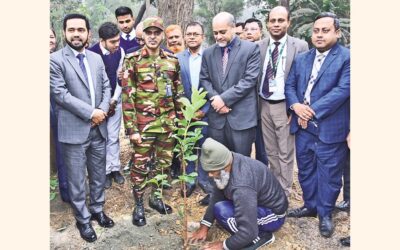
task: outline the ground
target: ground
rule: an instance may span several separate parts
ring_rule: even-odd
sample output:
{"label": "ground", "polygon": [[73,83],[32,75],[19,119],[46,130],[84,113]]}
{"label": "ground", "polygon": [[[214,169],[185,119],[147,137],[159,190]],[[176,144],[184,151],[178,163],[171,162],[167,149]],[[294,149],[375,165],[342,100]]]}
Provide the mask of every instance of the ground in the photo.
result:
{"label": "ground", "polygon": [[[127,181],[122,185],[113,184],[111,188],[106,190],[106,202],[104,211],[114,220],[115,226],[110,229],[100,228],[96,222],[92,223],[98,237],[97,241],[93,243],[88,243],[82,240],[76,227],[71,208],[67,203],[62,202],[59,195],[50,204],[50,243],[51,249],[149,249],[182,249],[182,240],[181,236],[182,222],[177,212],[182,201],[178,184],[171,190],[166,190],[164,196],[166,200],[174,209],[174,213],[162,216],[147,206],[147,197],[145,201],[147,225],[139,228],[132,224],[133,200],[129,175],[125,175]],[[340,245],[339,239],[350,235],[350,221],[349,214],[345,212],[335,212],[333,218],[335,225],[335,231],[332,237],[328,239],[324,238],[319,234],[317,218],[287,218],[285,223],[281,229],[275,233],[275,242],[262,248],[275,250],[290,249],[302,250],[309,249],[347,249]],[[193,230],[198,226],[204,212],[205,208],[197,204],[205,195],[198,187],[188,200],[189,228]],[[297,170],[296,168],[293,188],[293,192],[289,198],[289,207],[294,208],[302,205],[301,189],[297,180]],[[121,161],[124,166],[128,162],[130,151],[129,142],[121,133]],[[222,240],[230,236],[217,226],[213,226],[206,241]],[[190,249],[199,249],[199,246],[191,246]]]}

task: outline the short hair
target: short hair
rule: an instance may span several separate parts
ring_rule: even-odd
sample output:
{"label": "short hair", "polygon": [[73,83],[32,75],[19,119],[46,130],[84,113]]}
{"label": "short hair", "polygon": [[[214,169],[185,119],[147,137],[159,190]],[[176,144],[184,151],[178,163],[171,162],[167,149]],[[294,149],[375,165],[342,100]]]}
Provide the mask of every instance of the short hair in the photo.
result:
{"label": "short hair", "polygon": [[235,27],[239,27],[240,25],[244,30],[245,24],[246,23],[241,22],[237,22],[235,25]]}
{"label": "short hair", "polygon": [[334,23],[335,30],[341,29],[340,28],[340,23],[339,19],[334,13],[328,12],[323,12],[321,13],[315,18],[314,23],[319,19],[327,17],[329,17],[333,19]]}
{"label": "short hair", "polygon": [[287,20],[290,21],[290,13],[289,9],[285,6],[277,6],[275,7],[269,11],[266,18],[266,22],[270,21],[269,20],[269,15],[272,10],[277,7],[281,7],[285,9],[287,13]]}
{"label": "short hair", "polygon": [[128,7],[125,6],[121,6],[119,7],[115,10],[115,14],[116,18],[119,16],[129,15],[133,16],[133,14],[132,10]]}
{"label": "short hair", "polygon": [[179,30],[182,34],[182,30],[180,26],[175,24],[171,24],[173,25],[169,25],[165,30],[166,35],[167,34],[172,31],[177,30]]}
{"label": "short hair", "polygon": [[87,17],[81,14],[75,13],[71,14],[68,14],[64,17],[63,22],[63,30],[66,31],[66,25],[68,20],[73,19],[83,19],[85,22],[87,30],[90,30],[90,26],[89,21]]}
{"label": "short hair", "polygon": [[194,21],[190,22],[186,25],[185,32],[187,31],[188,27],[196,26],[200,26],[203,34],[204,32],[204,28],[202,24],[199,22]]}
{"label": "short hair", "polygon": [[263,27],[262,22],[259,20],[255,18],[250,18],[246,20],[244,24],[245,27],[247,23],[251,23],[256,22],[258,25],[261,31],[262,31]]}
{"label": "short hair", "polygon": [[110,39],[115,37],[118,36],[120,31],[119,31],[118,27],[115,23],[109,22],[105,22],[100,26],[98,31],[99,35],[100,38],[104,40]]}
{"label": "short hair", "polygon": [[50,29],[52,32],[55,38],[56,36],[57,38],[55,31],[53,27],[50,27]]}

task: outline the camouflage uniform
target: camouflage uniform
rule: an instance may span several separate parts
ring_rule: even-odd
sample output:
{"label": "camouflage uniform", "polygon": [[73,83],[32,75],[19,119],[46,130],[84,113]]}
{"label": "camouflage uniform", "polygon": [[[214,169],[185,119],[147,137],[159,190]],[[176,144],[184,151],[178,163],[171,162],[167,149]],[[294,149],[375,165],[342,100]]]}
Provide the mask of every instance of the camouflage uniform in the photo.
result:
{"label": "camouflage uniform", "polygon": [[[184,94],[183,87],[180,81],[180,70],[177,58],[172,54],[161,49],[159,55],[155,56],[150,56],[146,47],[137,51],[126,55],[123,66],[124,72],[122,83],[123,88],[122,95],[122,102],[124,123],[127,136],[138,132],[142,138],[142,144],[133,143],[134,154],[132,158],[134,164],[131,169],[131,179],[135,187],[140,186],[145,180],[149,173],[156,174],[161,173],[161,169],[167,168],[171,165],[174,145],[174,138],[171,136],[175,128],[175,117],[182,118],[182,114],[180,108],[180,103],[176,101]],[[153,155],[154,154],[155,169],[150,168]]]}

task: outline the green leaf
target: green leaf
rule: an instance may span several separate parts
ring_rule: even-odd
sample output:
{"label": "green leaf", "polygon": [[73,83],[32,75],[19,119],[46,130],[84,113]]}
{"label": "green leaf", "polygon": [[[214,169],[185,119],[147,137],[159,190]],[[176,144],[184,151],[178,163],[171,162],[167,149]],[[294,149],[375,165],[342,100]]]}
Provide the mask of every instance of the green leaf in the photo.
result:
{"label": "green leaf", "polygon": [[206,126],[209,124],[207,122],[201,121],[194,121],[196,122],[192,122],[190,125],[190,127],[195,126]]}
{"label": "green leaf", "polygon": [[188,156],[185,156],[185,160],[190,161],[195,161],[199,158],[198,157],[197,155],[192,155]]}
{"label": "green leaf", "polygon": [[54,192],[50,192],[50,201],[54,200],[56,196],[56,193]]}

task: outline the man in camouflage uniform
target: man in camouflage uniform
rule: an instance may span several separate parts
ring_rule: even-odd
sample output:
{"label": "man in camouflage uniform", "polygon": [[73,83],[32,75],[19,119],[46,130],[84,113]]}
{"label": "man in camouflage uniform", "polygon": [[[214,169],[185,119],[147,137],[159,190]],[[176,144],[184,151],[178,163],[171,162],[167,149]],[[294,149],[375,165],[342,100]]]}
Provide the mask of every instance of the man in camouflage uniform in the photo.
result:
{"label": "man in camouflage uniform", "polygon": [[[145,45],[142,49],[126,55],[123,66],[124,72],[122,82],[123,89],[122,93],[123,115],[126,132],[129,136],[135,153],[132,158],[134,164],[131,169],[131,180],[133,184],[133,191],[136,204],[133,214],[133,224],[139,226],[146,225],[146,220],[144,215],[143,198],[144,188],[142,184],[149,178],[161,173],[161,170],[170,167],[172,160],[174,141],[172,135],[175,125],[174,121],[175,117],[182,118],[182,114],[178,100],[184,94],[183,87],[180,81],[180,70],[177,58],[172,54],[159,47],[164,37],[163,19],[156,17],[148,17],[143,24],[143,37]],[[161,199],[155,196],[153,191],[150,197],[149,206],[163,214],[172,213],[172,208],[164,203]]]}

